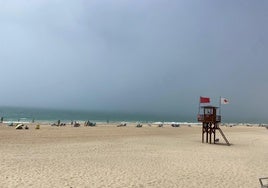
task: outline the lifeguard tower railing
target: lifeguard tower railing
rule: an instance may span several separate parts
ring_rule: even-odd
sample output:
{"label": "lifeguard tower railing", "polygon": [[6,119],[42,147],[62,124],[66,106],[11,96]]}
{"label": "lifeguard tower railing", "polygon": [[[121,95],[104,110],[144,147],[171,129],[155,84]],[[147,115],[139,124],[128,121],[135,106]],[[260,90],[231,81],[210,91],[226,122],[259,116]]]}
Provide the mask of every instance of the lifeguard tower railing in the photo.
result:
{"label": "lifeguard tower railing", "polygon": [[197,119],[198,119],[199,122],[217,122],[215,123],[221,122],[221,116],[220,115],[216,115],[216,117],[212,116],[214,115],[207,114],[203,115],[205,114],[199,114]]}

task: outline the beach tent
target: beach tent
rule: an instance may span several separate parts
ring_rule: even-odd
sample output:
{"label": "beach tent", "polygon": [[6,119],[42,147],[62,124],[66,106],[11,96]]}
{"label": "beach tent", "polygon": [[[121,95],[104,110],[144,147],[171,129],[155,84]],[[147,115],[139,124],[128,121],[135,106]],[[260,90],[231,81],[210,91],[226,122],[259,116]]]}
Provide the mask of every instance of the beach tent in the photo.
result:
{"label": "beach tent", "polygon": [[18,129],[22,129],[24,125],[23,124],[19,124],[14,128]]}

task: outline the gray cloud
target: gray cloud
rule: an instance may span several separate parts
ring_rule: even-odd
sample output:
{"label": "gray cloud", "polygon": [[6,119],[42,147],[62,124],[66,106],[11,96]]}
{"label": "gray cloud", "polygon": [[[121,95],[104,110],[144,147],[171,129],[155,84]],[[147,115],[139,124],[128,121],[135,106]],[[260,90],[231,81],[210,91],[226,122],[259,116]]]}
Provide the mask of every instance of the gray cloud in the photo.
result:
{"label": "gray cloud", "polygon": [[229,98],[231,103],[223,109],[226,116],[232,118],[259,118],[266,119],[266,106],[268,100],[265,95],[268,91],[266,84],[268,80],[266,72],[267,68],[267,50],[268,45],[267,34],[268,30],[267,23],[268,17],[266,9],[268,3],[264,1],[253,2],[249,1],[237,1],[233,2],[219,1],[167,1],[46,1],[12,1],[0,1],[0,50],[2,90],[0,96],[2,100],[0,105],[8,105],[71,108],[95,110],[108,110],[167,114],[195,116],[200,95],[210,96],[216,105],[220,95]]}

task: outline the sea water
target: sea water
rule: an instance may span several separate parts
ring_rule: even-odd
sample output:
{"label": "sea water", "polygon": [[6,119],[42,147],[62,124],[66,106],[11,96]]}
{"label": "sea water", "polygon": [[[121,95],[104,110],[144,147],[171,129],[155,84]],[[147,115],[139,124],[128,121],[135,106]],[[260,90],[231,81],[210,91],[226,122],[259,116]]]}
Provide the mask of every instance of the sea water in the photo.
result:
{"label": "sea water", "polygon": [[196,123],[195,116],[191,117],[180,117],[173,115],[174,116],[169,115],[138,113],[115,112],[99,111],[76,110],[64,109],[48,109],[36,108],[14,107],[0,107],[0,117],[2,117],[5,123],[17,122],[26,123],[34,122],[47,123],[56,123],[59,119],[63,123],[68,123],[72,121],[87,121],[89,120],[95,122],[108,122],[108,123],[125,121],[126,122],[185,122],[189,122]]}

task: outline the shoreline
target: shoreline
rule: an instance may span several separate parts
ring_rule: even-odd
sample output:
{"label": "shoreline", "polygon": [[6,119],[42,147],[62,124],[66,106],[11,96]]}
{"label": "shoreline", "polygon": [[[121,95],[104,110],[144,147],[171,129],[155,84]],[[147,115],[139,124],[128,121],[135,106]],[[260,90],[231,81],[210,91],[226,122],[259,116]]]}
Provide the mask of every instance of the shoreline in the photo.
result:
{"label": "shoreline", "polygon": [[[68,123],[72,121],[77,121],[81,122],[90,120],[90,121],[98,123],[112,122],[129,122],[134,123],[138,122],[142,123],[165,122],[177,122],[181,124],[187,123],[192,124],[198,123],[197,120],[197,114],[187,115],[179,115],[180,113],[179,111],[177,115],[171,114],[161,114],[145,113],[139,112],[135,113],[115,111],[94,111],[62,109],[29,108],[23,107],[0,107],[0,116],[5,123],[17,123],[21,122],[26,123],[30,123],[34,120],[35,122],[42,123],[48,123],[46,124],[54,123],[60,120],[65,123]],[[251,117],[240,118],[234,119],[234,117],[230,117],[228,118],[223,118],[222,121],[225,124],[247,124],[251,125],[260,124],[268,124],[268,120],[264,119],[259,119]]]}
{"label": "shoreline", "polygon": [[[127,124],[142,124],[150,126],[151,125],[159,125],[168,126],[174,124],[180,125],[183,126],[202,126],[202,123],[198,122],[162,122],[156,121],[158,122],[149,121],[151,122],[145,121],[111,121],[108,123],[104,121],[90,121],[96,123],[96,126],[101,125],[108,125],[106,126],[113,125],[117,125],[126,123]],[[57,124],[57,121],[37,121],[33,122],[25,121],[3,121],[3,123],[0,123],[0,125],[10,125],[12,122],[14,125],[19,124],[23,124],[30,125],[34,124],[47,125]],[[233,127],[238,126],[257,127],[268,127],[268,124],[259,123],[261,124],[253,123],[220,123],[218,124],[222,127]],[[87,121],[79,120],[77,121],[72,121],[78,123],[81,125],[85,125],[83,124]],[[72,125],[71,122],[71,121],[61,121],[61,123],[63,123],[66,125]]]}

